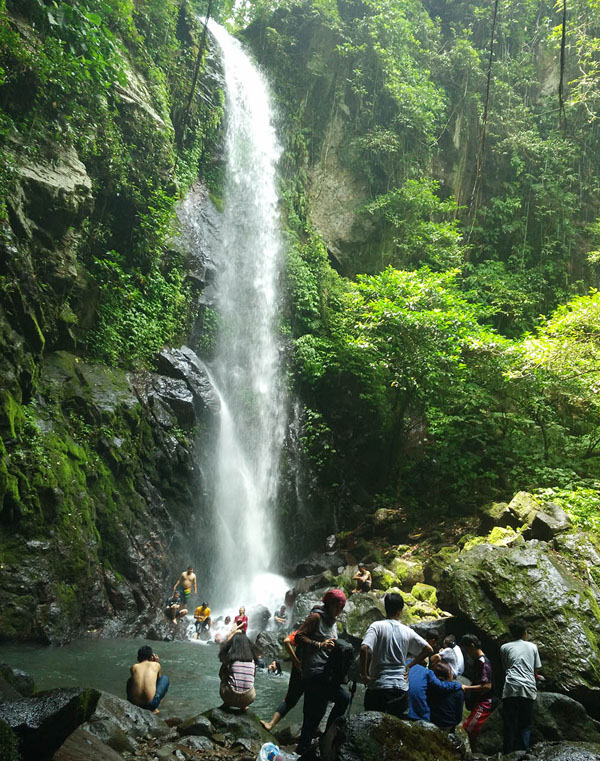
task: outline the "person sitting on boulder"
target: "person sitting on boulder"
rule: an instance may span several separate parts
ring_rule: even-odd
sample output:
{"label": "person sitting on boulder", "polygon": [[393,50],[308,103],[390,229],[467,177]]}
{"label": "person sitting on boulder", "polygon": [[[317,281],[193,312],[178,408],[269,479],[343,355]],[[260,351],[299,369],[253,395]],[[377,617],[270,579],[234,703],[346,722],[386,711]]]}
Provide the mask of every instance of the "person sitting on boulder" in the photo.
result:
{"label": "person sitting on boulder", "polygon": [[464,700],[464,692],[461,688],[461,685],[454,681],[450,665],[439,658],[430,669],[442,685],[456,685],[455,689],[440,690],[432,686],[427,689],[427,699],[430,711],[430,721],[441,729],[452,730],[460,723],[462,719]]}
{"label": "person sitting on boulder", "polygon": [[466,634],[461,638],[461,646],[474,663],[474,671],[471,685],[462,685],[465,692],[465,704],[470,713],[463,723],[462,726],[469,737],[471,751],[475,752],[479,734],[483,725],[492,713],[492,671],[491,664],[482,649],[480,640],[476,635]]}
{"label": "person sitting on boulder", "polygon": [[244,632],[234,629],[220,649],[219,658],[222,664],[219,672],[220,682],[220,695],[225,707],[234,707],[246,710],[256,697],[256,691],[254,685],[256,666],[259,656],[258,650],[250,641]]}
{"label": "person sitting on boulder", "polygon": [[326,665],[337,638],[337,619],[346,604],[346,596],[341,589],[333,589],[326,592],[322,599],[322,604],[315,606],[296,633],[296,645],[301,648],[301,668],[304,691],[303,722],[296,752],[301,755],[308,750],[331,700],[334,704],[327,722],[327,728],[339,717],[344,714],[349,702],[349,696],[339,683],[329,683],[326,673]]}
{"label": "person sitting on boulder", "polygon": [[521,619],[517,619],[508,626],[514,640],[502,645],[500,652],[501,661],[506,673],[502,697],[503,741],[503,753],[508,754],[513,751],[529,749],[534,702],[537,697],[538,670],[542,666],[537,646],[528,640],[526,623]]}
{"label": "person sitting on boulder", "polygon": [[177,589],[171,597],[167,599],[166,603],[165,614],[168,619],[175,623],[177,623],[182,618],[187,615],[188,611],[184,605],[182,608],[182,603],[179,591]]}
{"label": "person sitting on boulder", "polygon": [[196,632],[194,638],[197,640],[201,632],[209,631],[211,626],[210,609],[207,602],[202,602],[202,604],[195,609],[194,614]]}
{"label": "person sitting on boulder", "polygon": [[356,588],[351,591],[351,595],[360,592],[370,592],[372,585],[372,575],[366,568],[365,563],[361,562],[358,565],[358,572],[352,577],[356,582]]}
{"label": "person sitting on boulder", "polygon": [[133,704],[157,714],[159,713],[158,707],[169,687],[169,678],[162,674],[158,656],[152,650],[151,646],[144,646],[138,649],[137,658],[138,662],[130,667],[131,675],[126,686],[127,700]]}
{"label": "person sitting on boulder", "polygon": [[297,631],[294,631],[285,638],[283,643],[284,647],[289,654],[292,662],[292,666],[286,696],[278,707],[268,723],[261,719],[261,723],[266,730],[271,732],[274,727],[286,714],[290,710],[296,705],[303,694],[304,688],[302,681],[301,666],[300,660],[294,646]]}
{"label": "person sitting on boulder", "polygon": [[285,628],[287,624],[287,614],[285,605],[282,605],[277,613],[274,614],[274,621],[277,629],[281,630]]}

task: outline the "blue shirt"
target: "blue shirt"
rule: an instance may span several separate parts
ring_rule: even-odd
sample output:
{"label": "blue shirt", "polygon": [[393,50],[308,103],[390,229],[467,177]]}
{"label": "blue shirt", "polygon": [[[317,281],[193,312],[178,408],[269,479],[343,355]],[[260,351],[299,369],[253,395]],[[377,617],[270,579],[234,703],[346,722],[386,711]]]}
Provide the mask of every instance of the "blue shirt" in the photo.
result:
{"label": "blue shirt", "polygon": [[444,682],[438,679],[432,671],[420,665],[415,665],[408,671],[409,693],[409,707],[408,718],[415,720],[421,719],[427,721],[431,721],[430,708],[427,699],[427,695],[428,689],[436,690],[442,692],[462,690],[460,683],[452,681]]}

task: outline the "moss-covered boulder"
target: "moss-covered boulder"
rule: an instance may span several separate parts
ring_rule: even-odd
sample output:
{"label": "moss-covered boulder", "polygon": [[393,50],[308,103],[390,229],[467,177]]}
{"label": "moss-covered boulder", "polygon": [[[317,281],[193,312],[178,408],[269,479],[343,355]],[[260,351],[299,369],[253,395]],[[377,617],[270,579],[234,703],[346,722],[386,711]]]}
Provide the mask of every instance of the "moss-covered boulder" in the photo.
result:
{"label": "moss-covered boulder", "polygon": [[600,713],[600,593],[596,584],[590,584],[590,575],[581,578],[574,574],[575,560],[568,566],[547,543],[532,540],[523,544],[506,547],[483,544],[463,552],[441,575],[438,588],[438,597],[442,606],[499,645],[507,633],[509,620],[519,616],[527,622],[531,639],[538,644],[549,689],[565,692],[582,703],[598,717]]}
{"label": "moss-covered boulder", "polygon": [[323,739],[321,756],[324,761],[401,761],[453,761],[465,758],[465,748],[455,736],[449,735],[429,724],[403,721],[391,715],[370,711],[354,715],[334,723]]}
{"label": "moss-covered boulder", "polygon": [[375,589],[387,590],[393,587],[397,587],[401,586],[401,581],[391,570],[381,565],[377,565],[371,570],[373,585]]}
{"label": "moss-covered boulder", "polygon": [[342,614],[339,619],[346,634],[355,639],[362,639],[367,629],[374,621],[385,619],[385,611],[382,599],[373,593],[357,593],[349,598]]}
{"label": "moss-covered boulder", "polygon": [[424,573],[422,563],[417,559],[409,557],[394,557],[388,565],[391,571],[395,574],[403,588],[408,590],[412,588],[414,584],[424,582]]}

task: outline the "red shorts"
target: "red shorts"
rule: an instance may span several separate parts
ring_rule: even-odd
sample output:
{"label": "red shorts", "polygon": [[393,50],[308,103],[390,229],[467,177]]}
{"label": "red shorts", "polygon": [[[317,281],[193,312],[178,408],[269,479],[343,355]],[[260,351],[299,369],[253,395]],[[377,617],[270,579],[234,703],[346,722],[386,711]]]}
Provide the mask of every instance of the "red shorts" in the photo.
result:
{"label": "red shorts", "polygon": [[462,727],[470,738],[476,738],[479,734],[483,725],[493,711],[491,701],[487,700],[476,705],[476,706],[462,724]]}

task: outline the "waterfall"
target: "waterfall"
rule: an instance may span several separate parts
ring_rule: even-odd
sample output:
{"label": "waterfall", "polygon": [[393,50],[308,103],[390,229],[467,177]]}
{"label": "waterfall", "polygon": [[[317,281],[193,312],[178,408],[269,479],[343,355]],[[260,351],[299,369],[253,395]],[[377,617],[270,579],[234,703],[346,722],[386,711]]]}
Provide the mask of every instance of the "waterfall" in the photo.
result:
{"label": "waterfall", "polygon": [[268,594],[275,595],[281,605],[284,581],[269,575],[278,548],[273,513],[276,508],[280,460],[286,425],[286,396],[281,364],[278,291],[283,251],[278,210],[277,165],[281,150],[277,140],[266,81],[239,42],[212,20],[209,28],[221,49],[225,83],[226,153],[225,206],[219,250],[215,253],[218,329],[215,357],[210,367],[210,376],[222,403],[213,464],[208,470],[209,490],[213,507],[214,546],[205,549],[216,558],[210,583],[213,607],[248,605],[258,602],[275,604]]}

